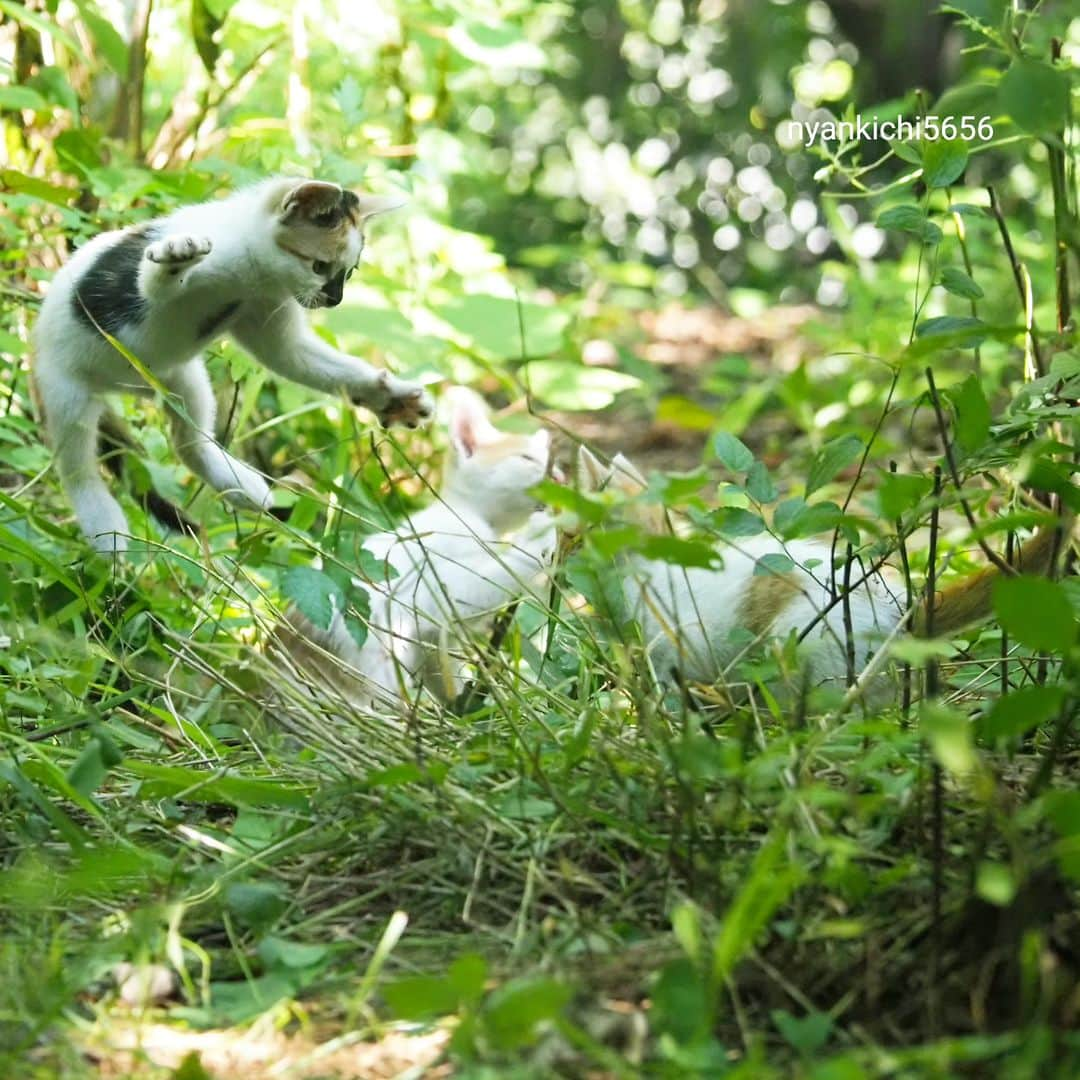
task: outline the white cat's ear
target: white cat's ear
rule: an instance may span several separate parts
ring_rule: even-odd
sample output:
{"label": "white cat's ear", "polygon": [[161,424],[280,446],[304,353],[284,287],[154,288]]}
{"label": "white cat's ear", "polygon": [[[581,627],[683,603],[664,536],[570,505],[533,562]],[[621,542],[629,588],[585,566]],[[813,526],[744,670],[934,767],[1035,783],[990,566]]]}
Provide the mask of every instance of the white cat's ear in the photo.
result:
{"label": "white cat's ear", "polygon": [[401,195],[390,195],[384,196],[356,193],[356,199],[358,200],[356,209],[362,221],[373,216],[399,209],[407,205],[408,199]]}
{"label": "white cat's ear", "polygon": [[612,466],[614,473],[613,480],[617,488],[628,494],[636,494],[648,487],[648,482],[639,470],[620,452],[612,460]]}
{"label": "white cat's ear", "polygon": [[480,446],[488,445],[500,439],[500,434],[490,421],[488,407],[481,397],[465,387],[454,387],[448,393],[450,403],[448,425],[452,443],[459,457],[467,458],[472,456]]}
{"label": "white cat's ear", "polygon": [[603,488],[611,474],[611,467],[604,465],[586,446],[582,445],[578,448],[577,463],[578,484],[584,491],[597,491]]}
{"label": "white cat's ear", "polygon": [[298,218],[313,218],[338,208],[342,202],[343,189],[336,184],[320,181],[301,181],[285,195],[281,205],[281,218],[286,221]]}

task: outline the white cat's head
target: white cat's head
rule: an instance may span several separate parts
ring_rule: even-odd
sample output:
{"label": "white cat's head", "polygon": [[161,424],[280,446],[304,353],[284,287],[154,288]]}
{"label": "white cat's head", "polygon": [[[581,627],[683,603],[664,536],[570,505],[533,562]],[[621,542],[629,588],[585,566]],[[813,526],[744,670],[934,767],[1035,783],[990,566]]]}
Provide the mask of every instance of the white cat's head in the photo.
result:
{"label": "white cat's head", "polygon": [[403,200],[346,191],[336,184],[319,181],[280,180],[268,186],[268,209],[272,217],[273,269],[289,293],[306,308],[333,307],[341,302],[345,282],[358,264],[364,245],[363,224],[371,216],[401,206]]}
{"label": "white cat's head", "polygon": [[487,406],[479,396],[463,387],[454,387],[449,393],[448,425],[451,443],[451,458],[445,489],[464,501],[499,532],[507,532],[521,526],[538,507],[538,500],[528,492],[549,474],[558,475],[550,468],[551,446],[549,433],[543,429],[530,434],[502,432],[491,423]]}

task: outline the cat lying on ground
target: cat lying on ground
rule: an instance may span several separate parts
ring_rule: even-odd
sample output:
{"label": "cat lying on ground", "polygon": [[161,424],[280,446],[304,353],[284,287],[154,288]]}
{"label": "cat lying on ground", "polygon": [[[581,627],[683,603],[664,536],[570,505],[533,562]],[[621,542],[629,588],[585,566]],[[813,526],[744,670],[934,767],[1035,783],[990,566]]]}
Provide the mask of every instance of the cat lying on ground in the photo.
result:
{"label": "cat lying on ground", "polygon": [[371,608],[366,642],[358,647],[339,612],[327,631],[316,628],[293,608],[276,636],[304,677],[329,684],[355,704],[397,711],[423,688],[439,700],[450,701],[461,691],[461,674],[472,638],[486,630],[496,612],[543,587],[556,546],[554,522],[529,491],[550,472],[550,439],[545,429],[529,435],[501,432],[491,424],[485,402],[463,387],[450,390],[449,426],[451,458],[438,499],[391,531],[375,534],[364,541],[363,548],[390,569],[383,580],[361,582],[370,595]]}
{"label": "cat lying on ground", "polygon": [[33,383],[61,481],[81,528],[96,549],[107,554],[128,549],[128,527],[122,509],[105,484],[98,467],[98,429],[107,392],[155,393],[145,376],[108,338],[115,338],[168,393],[167,404],[177,453],[192,471],[235,504],[266,510],[272,497],[263,475],[230,455],[214,440],[215,400],[200,350],[225,331],[273,372],[322,391],[340,393],[376,412],[384,423],[402,422],[414,427],[429,416],[433,407],[423,388],[333,349],[308,327],[302,309],[335,306],[362,252],[364,219],[393,205],[389,200],[344,191],[335,184],[277,178],[209,203],[182,208],[167,216],[129,229],[101,234],[79,250],[54,278],[36,326]]}
{"label": "cat lying on ground", "polygon": [[[629,616],[641,626],[646,648],[657,678],[706,683],[720,681],[746,644],[733,630],[747,630],[756,638],[786,639],[793,632],[801,636],[800,657],[814,683],[830,682],[843,688],[851,672],[857,677],[881,646],[898,629],[906,613],[902,588],[871,567],[855,563],[851,569],[848,605],[853,650],[848,654],[844,604],[836,600],[832,584],[833,550],[831,540],[781,540],[766,534],[722,545],[722,567],[684,567],[631,555],[621,581]],[[943,590],[934,597],[933,634],[947,635],[991,615],[991,587],[1002,572],[993,565]],[[578,456],[579,484],[588,492],[609,488],[633,497],[644,491],[648,482],[621,453],[607,466],[583,446]],[[1061,544],[1057,529],[1048,526],[1022,547],[1015,564],[1018,572],[1045,573]],[[640,503],[630,511],[641,528],[658,533],[667,529],[662,508]],[[795,565],[786,572],[754,573],[760,559],[771,552],[785,554]],[[908,622],[915,635],[926,636],[927,611],[920,601]],[[843,575],[836,571],[836,589],[842,593]]]}

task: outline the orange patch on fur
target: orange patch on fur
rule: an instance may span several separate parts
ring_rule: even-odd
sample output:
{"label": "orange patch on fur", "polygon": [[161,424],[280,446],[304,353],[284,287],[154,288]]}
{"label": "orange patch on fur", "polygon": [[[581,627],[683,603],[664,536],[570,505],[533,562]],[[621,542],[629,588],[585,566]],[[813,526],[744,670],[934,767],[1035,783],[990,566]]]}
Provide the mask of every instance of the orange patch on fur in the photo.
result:
{"label": "orange patch on fur", "polygon": [[766,633],[799,592],[800,588],[795,576],[789,573],[781,574],[767,573],[753,576],[740,604],[737,623],[747,629],[756,636]]}

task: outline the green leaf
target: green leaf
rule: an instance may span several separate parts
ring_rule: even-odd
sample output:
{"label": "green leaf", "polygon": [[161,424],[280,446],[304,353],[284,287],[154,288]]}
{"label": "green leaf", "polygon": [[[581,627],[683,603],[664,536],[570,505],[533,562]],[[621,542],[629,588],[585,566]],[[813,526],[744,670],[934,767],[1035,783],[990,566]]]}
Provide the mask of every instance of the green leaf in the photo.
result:
{"label": "green leaf", "polygon": [[48,104],[42,96],[34,90],[24,86],[0,86],[0,111],[14,111],[26,109],[42,111],[48,108]]}
{"label": "green leaf", "polygon": [[929,338],[948,335],[951,339],[955,337],[955,344],[961,348],[973,347],[981,343],[984,338],[984,323],[980,319],[969,316],[940,316],[920,322],[916,329],[916,338]]}
{"label": "green leaf", "polygon": [[170,1075],[169,1080],[215,1080],[202,1064],[200,1051],[193,1050],[186,1054],[174,1071]]}
{"label": "green leaf", "polygon": [[291,941],[285,938],[270,935],[261,939],[257,947],[257,954],[267,969],[282,968],[302,969],[320,966],[330,958],[332,949],[327,945],[318,945]]}
{"label": "green leaf", "polygon": [[1019,642],[1034,650],[1061,653],[1068,652],[1076,639],[1076,627],[1074,615],[1066,593],[1059,583],[1028,574],[995,580],[993,588],[993,602],[994,610],[1004,629]]}
{"label": "green leaf", "polygon": [[809,505],[803,497],[793,497],[780,503],[776,509],[773,519],[773,525],[778,534],[785,539],[814,535],[835,528],[842,516],[842,512],[836,504],[830,501]]}
{"label": "green leaf", "polygon": [[924,476],[895,473],[889,473],[883,480],[878,490],[878,494],[882,515],[889,521],[894,521],[915,508],[932,490],[932,481]]}
{"label": "green leaf", "polygon": [[711,1018],[710,994],[699,969],[688,958],[679,958],[664,965],[650,992],[652,1002],[651,1021],[659,1035],[666,1035],[682,1046],[694,1044],[707,1035]]}
{"label": "green leaf", "polygon": [[786,1010],[776,1009],[771,1012],[771,1018],[785,1040],[803,1057],[810,1057],[825,1046],[833,1029],[833,1020],[828,1014],[816,1011],[810,1013],[804,1017],[798,1018]]}
{"label": "green leaf", "polygon": [[830,481],[839,473],[858,459],[864,451],[864,444],[862,439],[854,435],[845,435],[830,441],[819,451],[811,465],[806,484],[806,497]]}
{"label": "green leaf", "polygon": [[287,909],[289,901],[283,886],[276,882],[234,882],[227,885],[223,892],[224,903],[229,912],[246,927],[257,929],[273,922]]}
{"label": "green leaf", "polygon": [[529,362],[522,370],[522,379],[536,396],[552,407],[569,411],[592,411],[605,408],[613,402],[619,393],[640,387],[641,381],[635,376],[605,368],[588,367],[575,362],[551,359]]}
{"label": "green leaf", "polygon": [[765,524],[760,515],[740,507],[723,507],[709,513],[709,524],[723,535],[734,538],[747,537],[757,535],[765,530]]}
{"label": "green leaf", "polygon": [[[477,349],[495,358],[505,360],[524,360],[549,355],[562,347],[571,315],[561,306],[543,305],[514,298],[477,293],[456,297],[436,308],[435,313],[464,337]],[[621,373],[597,368],[585,368],[592,371],[616,375]]]}
{"label": "green leaf", "polygon": [[998,92],[999,107],[1020,127],[1035,134],[1058,134],[1064,127],[1067,121],[1069,97],[1069,79],[1065,72],[1040,61],[1026,58],[1016,58],[1000,81]]}
{"label": "green leaf", "polygon": [[711,444],[714,455],[733,473],[745,473],[751,468],[754,462],[754,455],[739,438],[725,431],[719,431],[713,437]]}
{"label": "green leaf", "polygon": [[511,981],[493,991],[483,1006],[483,1022],[492,1044],[497,1050],[508,1050],[528,1045],[535,1041],[537,1024],[557,1018],[570,1000],[571,992],[568,986],[549,978],[526,976]]}
{"label": "green leaf", "polygon": [[1035,686],[1022,687],[998,698],[980,722],[980,732],[983,738],[990,743],[1023,735],[1054,717],[1060,709],[1065,695],[1064,687],[1056,686]]}
{"label": "green leaf", "polygon": [[913,204],[901,204],[887,209],[878,216],[877,223],[879,227],[886,230],[907,232],[921,239],[926,243],[935,244],[939,243],[943,237],[941,230],[937,225],[930,221],[922,208]]}
{"label": "green leaf", "polygon": [[61,206],[67,206],[75,196],[75,190],[50,184],[37,178],[28,176],[12,168],[0,169],[0,192],[11,191],[22,194]]}
{"label": "green leaf", "polygon": [[924,142],[922,149],[922,159],[925,183],[931,189],[948,187],[962,175],[967,163],[969,154],[966,144],[962,139],[940,139]]}
{"label": "green leaf", "polygon": [[453,1014],[459,1009],[460,996],[456,987],[446,978],[430,975],[416,975],[398,979],[382,987],[381,992],[394,1016],[400,1019],[417,1021],[436,1018]]}
{"label": "green leaf", "polygon": [[746,489],[751,498],[760,504],[766,504],[775,500],[778,496],[779,492],[769,475],[767,467],[761,461],[755,461],[749,470],[746,481]]}
{"label": "green leaf", "polygon": [[82,0],[78,4],[81,18],[93,38],[98,52],[104,57],[110,68],[119,78],[126,79],[128,75],[129,61],[129,50],[126,41],[109,20],[104,17],[90,4]]}
{"label": "green leaf", "polygon": [[212,77],[220,54],[220,47],[214,39],[216,34],[221,28],[222,22],[212,10],[205,0],[192,0],[190,22],[193,41],[197,52],[208,74]]}
{"label": "green leaf", "polygon": [[169,766],[128,758],[123,761],[123,769],[142,779],[139,790],[141,796],[150,799],[167,797],[181,798],[185,801],[243,806],[275,806],[301,810],[308,809],[308,798],[303,790],[280,782],[233,775],[226,772],[176,766]]}
{"label": "green leaf", "polygon": [[983,289],[966,273],[954,267],[947,267],[941,273],[939,283],[950,293],[969,299],[980,299],[985,295]]}
{"label": "green leaf", "polygon": [[473,21],[455,20],[447,34],[447,40],[460,55],[470,62],[496,68],[539,69],[547,65],[544,51],[538,46],[527,40],[520,29],[505,22],[485,23]]}
{"label": "green leaf", "polygon": [[707,568],[717,565],[720,557],[714,548],[706,542],[671,536],[649,536],[641,546],[642,553],[646,558],[686,567],[700,567]]}
{"label": "green leaf", "polygon": [[296,606],[303,616],[319,629],[328,630],[336,615],[344,611],[346,603],[342,588],[327,574],[311,567],[292,567],[282,575],[281,584],[282,591]]}
{"label": "green leaf", "polygon": [[936,702],[928,701],[923,703],[920,718],[921,729],[927,738],[934,756],[944,768],[955,775],[964,776],[974,769],[976,762],[971,723],[964,713]]}
{"label": "green leaf", "polygon": [[82,795],[88,796],[99,788],[112,768],[122,761],[122,754],[108,736],[102,730],[94,738],[90,739],[67,773],[67,779],[71,786]]}
{"label": "green leaf", "polygon": [[783,834],[768,839],[758,853],[738,893],[724,914],[713,948],[713,974],[716,981],[722,984],[732,975],[738,962],[753,946],[778,909],[786,902],[802,878],[801,868],[790,860]]}
{"label": "green leaf", "polygon": [[1017,884],[1015,876],[1011,868],[1005,864],[987,861],[983,861],[977,866],[975,887],[977,895],[987,902],[1004,908],[1013,902],[1017,891]]}
{"label": "green leaf", "polygon": [[12,0],[0,0],[0,12],[7,14],[15,23],[21,23],[54,40],[61,42],[85,63],[88,59],[75,38],[70,34],[52,17],[47,17],[33,10],[23,3]]}
{"label": "green leaf", "polygon": [[955,410],[955,433],[957,441],[961,448],[970,453],[983,445],[989,437],[991,417],[990,409],[978,377],[972,374],[958,386],[950,389],[949,394]]}
{"label": "green leaf", "polygon": [[791,573],[795,568],[793,560],[787,555],[781,552],[775,552],[763,555],[756,560],[753,572],[755,576],[774,575],[783,575]]}

